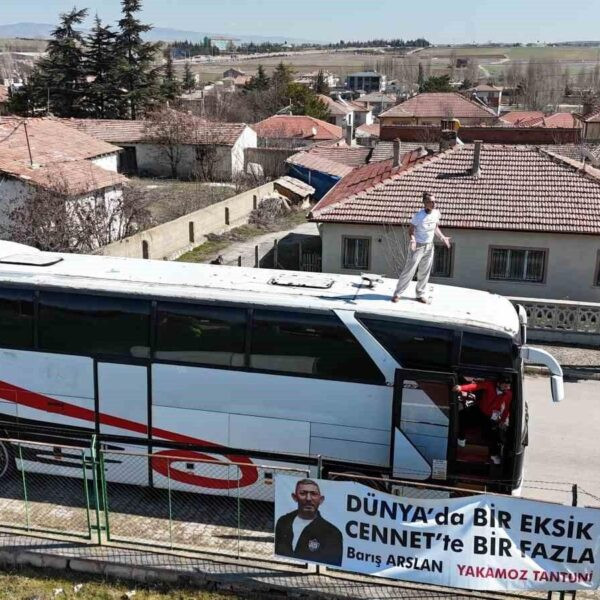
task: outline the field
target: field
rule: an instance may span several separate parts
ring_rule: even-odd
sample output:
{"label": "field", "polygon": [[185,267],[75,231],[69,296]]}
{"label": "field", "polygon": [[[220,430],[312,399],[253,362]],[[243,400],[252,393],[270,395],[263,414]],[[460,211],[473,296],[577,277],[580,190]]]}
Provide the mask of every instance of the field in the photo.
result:
{"label": "field", "polygon": [[[409,55],[394,52],[384,53],[372,53],[361,51],[334,51],[290,53],[285,56],[274,56],[252,59],[232,60],[226,57],[221,57],[210,63],[193,63],[192,70],[199,74],[202,81],[213,81],[221,77],[224,70],[233,67],[240,69],[251,75],[255,73],[259,64],[264,66],[268,74],[282,61],[291,65],[297,73],[324,69],[343,77],[354,71],[377,69],[392,76],[409,67],[415,68],[420,61],[431,64],[431,71],[434,75],[443,73],[448,64],[450,57],[463,58],[475,58],[484,68],[481,76],[498,75],[512,63],[525,64],[532,60],[539,61],[558,60],[564,68],[569,68],[572,74],[591,69],[600,61],[600,46],[523,47],[445,47],[425,49]],[[178,68],[183,69],[181,62]]]}

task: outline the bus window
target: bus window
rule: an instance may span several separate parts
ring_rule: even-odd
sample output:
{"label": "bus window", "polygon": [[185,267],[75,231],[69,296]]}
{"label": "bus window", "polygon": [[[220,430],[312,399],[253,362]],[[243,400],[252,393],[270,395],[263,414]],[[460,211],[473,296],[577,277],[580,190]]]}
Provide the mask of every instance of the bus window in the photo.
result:
{"label": "bus window", "polygon": [[412,323],[397,321],[368,318],[359,319],[375,337],[403,368],[422,369],[434,370],[440,368],[448,368],[451,364],[453,336],[453,332],[449,330]]}
{"label": "bus window", "polygon": [[245,354],[246,310],[223,307],[213,307],[171,303],[159,303],[157,313],[157,335],[154,356],[158,359],[211,365],[243,367]]}
{"label": "bus window", "polygon": [[21,290],[4,289],[0,291],[0,345],[8,347],[29,349],[33,347],[33,333],[34,329],[33,325],[34,321],[33,314],[33,292]]}
{"label": "bus window", "polygon": [[314,375],[319,378],[380,384],[386,383],[382,374],[355,338],[335,316],[259,310],[255,311],[252,330],[250,366],[256,369],[292,374]]}
{"label": "bus window", "polygon": [[133,357],[143,357],[149,355],[149,319],[150,307],[148,302],[127,299],[85,295],[42,292],[40,296],[38,333],[39,337],[39,346],[42,350],[84,355],[106,354]]}
{"label": "bus window", "polygon": [[476,334],[468,332],[463,332],[462,341],[460,363],[468,365],[476,365],[511,368],[513,366],[512,345],[512,340],[507,338]]}

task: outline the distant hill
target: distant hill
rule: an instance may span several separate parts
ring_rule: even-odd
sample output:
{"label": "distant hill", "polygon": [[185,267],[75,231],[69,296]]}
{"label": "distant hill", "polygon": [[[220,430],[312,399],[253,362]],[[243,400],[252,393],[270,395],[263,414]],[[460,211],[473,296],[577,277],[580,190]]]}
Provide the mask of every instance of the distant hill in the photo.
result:
{"label": "distant hill", "polygon": [[[55,25],[49,24],[24,22],[22,23],[0,25],[0,38],[13,38],[17,37],[26,38],[48,38]],[[151,41],[171,41],[188,40],[192,42],[200,42],[205,36],[212,37],[222,35],[230,35],[226,33],[214,33],[179,30],[168,28],[155,27],[146,34],[146,38]],[[287,38],[283,36],[268,36],[252,35],[248,34],[240,35],[231,34],[231,37],[238,38],[240,42],[244,43],[251,42],[259,43],[268,41],[278,43],[288,42],[293,44],[312,43],[316,43],[314,41],[294,38]]]}

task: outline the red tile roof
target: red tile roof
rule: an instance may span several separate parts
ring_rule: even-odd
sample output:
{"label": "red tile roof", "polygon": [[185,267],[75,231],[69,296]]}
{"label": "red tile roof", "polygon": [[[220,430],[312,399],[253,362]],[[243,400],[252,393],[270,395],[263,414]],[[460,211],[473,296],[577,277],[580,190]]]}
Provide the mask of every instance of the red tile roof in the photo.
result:
{"label": "red tile roof", "polygon": [[287,163],[303,167],[310,170],[319,171],[326,174],[341,178],[353,171],[353,167],[346,165],[310,152],[299,152],[289,157],[286,161]]}
{"label": "red tile roof", "polygon": [[119,148],[66,126],[60,120],[51,118],[31,118],[25,119],[14,117],[0,117],[0,154],[10,151],[15,159],[29,162],[29,155],[25,130],[23,124],[27,123],[27,130],[33,162],[40,165],[56,162],[85,159],[118,152]]}
{"label": "red tile roof", "polygon": [[421,151],[413,151],[404,155],[400,164],[397,168],[393,166],[393,160],[389,160],[370,164],[354,169],[332,188],[315,206],[311,212],[311,220],[316,215],[320,214],[325,209],[347,198],[374,187],[380,183],[389,179],[407,168],[421,158]]}
{"label": "red tile roof", "polygon": [[366,164],[371,153],[371,149],[363,146],[351,146],[344,145],[340,146],[313,146],[306,152],[349,166],[354,167]]}
{"label": "red tile roof", "polygon": [[474,145],[461,145],[430,158],[424,158],[415,165],[359,192],[352,190],[336,198],[336,202],[314,207],[311,216],[313,221],[405,225],[421,204],[422,191],[435,193],[442,215],[441,226],[457,228],[588,234],[600,235],[600,170],[587,167],[585,173],[581,171],[581,163],[529,146],[504,146],[484,145],[481,150],[480,171],[478,175],[471,174],[474,150]]}
{"label": "red tile roof", "polygon": [[600,121],[600,108],[597,108],[591,112],[586,114],[581,117],[581,120],[587,123],[599,123]]}
{"label": "red tile roof", "polygon": [[544,113],[536,111],[517,111],[507,114],[501,117],[502,120],[516,127],[520,127],[524,128],[529,127],[558,128],[577,128],[581,126],[576,118],[573,113],[564,112],[560,112],[545,116]]}
{"label": "red tile roof", "polygon": [[[142,143],[148,141],[148,121],[140,120],[135,121],[129,120],[94,119],[63,119],[62,122],[78,130],[86,133],[106,142],[121,143]],[[185,143],[196,145],[212,144],[229,146],[234,145],[247,125],[240,123],[212,122],[188,115],[194,126],[189,133],[189,138]]]}
{"label": "red tile roof", "polygon": [[379,137],[380,133],[380,123],[375,123],[369,125],[365,124],[358,127],[356,131],[357,136],[370,137]]}
{"label": "red tile roof", "polygon": [[253,125],[253,127],[260,138],[297,138],[311,140],[340,140],[343,136],[342,128],[318,119],[308,116],[275,115]]}
{"label": "red tile roof", "polygon": [[415,96],[381,114],[379,118],[392,117],[435,118],[458,118],[481,119],[485,121],[493,120],[497,117],[494,112],[478,103],[466,98],[461,94],[456,92],[448,93],[422,93]]}
{"label": "red tile roof", "polygon": [[512,111],[500,116],[501,120],[507,123],[515,126],[520,124],[521,122],[538,121],[544,117],[544,113],[540,111]]}

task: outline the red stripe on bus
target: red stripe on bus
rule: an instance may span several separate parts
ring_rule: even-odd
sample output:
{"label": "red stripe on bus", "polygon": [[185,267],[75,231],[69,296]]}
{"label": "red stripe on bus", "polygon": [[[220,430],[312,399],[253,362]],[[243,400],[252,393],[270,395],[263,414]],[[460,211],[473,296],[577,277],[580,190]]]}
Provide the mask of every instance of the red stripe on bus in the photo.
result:
{"label": "red stripe on bus", "polygon": [[[185,450],[169,450],[153,454],[164,458],[155,461],[153,457],[151,463],[154,470],[164,475],[168,472],[172,478],[183,483],[217,489],[230,489],[252,485],[258,480],[258,470],[248,457],[235,455],[223,455],[230,461],[237,464],[241,474],[240,479],[231,480],[199,476],[176,469],[170,465],[174,462],[179,462],[186,459],[205,460],[212,462],[219,462],[208,455]],[[27,390],[0,380],[0,395],[4,400],[39,410],[62,415],[94,423],[96,418],[95,411],[88,409]],[[101,424],[145,435],[149,434],[147,426],[130,420],[99,412],[98,419]],[[151,431],[153,437],[161,438],[169,441],[214,447],[217,451],[221,446],[211,442],[153,427]]]}

